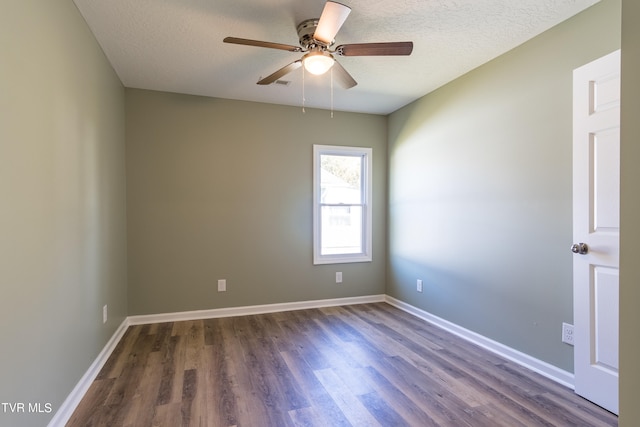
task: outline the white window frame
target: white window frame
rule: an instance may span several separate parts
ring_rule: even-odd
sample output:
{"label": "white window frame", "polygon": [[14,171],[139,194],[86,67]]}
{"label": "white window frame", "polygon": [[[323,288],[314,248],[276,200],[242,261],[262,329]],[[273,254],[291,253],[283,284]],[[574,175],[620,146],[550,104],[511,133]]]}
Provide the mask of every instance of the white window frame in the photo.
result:
{"label": "white window frame", "polygon": [[[372,258],[372,154],[372,148],[322,145],[313,145],[313,264],[327,264],[371,262]],[[362,165],[361,187],[363,216],[362,221],[362,252],[353,254],[340,254],[322,255],[321,250],[321,228],[322,224],[321,215],[322,209],[320,179],[321,168],[320,161],[322,155],[354,156],[363,158]]]}

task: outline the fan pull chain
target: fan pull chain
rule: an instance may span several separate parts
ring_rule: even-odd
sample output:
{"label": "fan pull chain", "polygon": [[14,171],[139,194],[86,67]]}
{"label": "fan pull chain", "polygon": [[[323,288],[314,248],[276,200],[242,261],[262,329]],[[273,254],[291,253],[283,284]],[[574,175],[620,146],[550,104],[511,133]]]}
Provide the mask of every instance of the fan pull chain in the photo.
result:
{"label": "fan pull chain", "polygon": [[305,111],[305,68],[303,65],[302,70],[302,112],[304,115]]}
{"label": "fan pull chain", "polygon": [[333,118],[334,116],[333,112],[334,108],[334,85],[333,72],[333,68],[332,66],[330,70],[331,86],[331,110],[330,117]]}

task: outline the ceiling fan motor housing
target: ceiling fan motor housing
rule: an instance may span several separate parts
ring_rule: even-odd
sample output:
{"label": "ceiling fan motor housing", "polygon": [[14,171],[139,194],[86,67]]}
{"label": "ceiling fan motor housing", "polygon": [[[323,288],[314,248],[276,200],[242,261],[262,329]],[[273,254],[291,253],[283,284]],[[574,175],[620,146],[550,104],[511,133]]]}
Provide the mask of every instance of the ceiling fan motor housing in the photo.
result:
{"label": "ceiling fan motor housing", "polygon": [[315,47],[328,47],[334,44],[335,40],[334,40],[328,45],[320,41],[313,38],[315,32],[318,25],[319,19],[318,18],[314,19],[309,19],[302,22],[297,26],[297,32],[299,39],[300,44],[304,50],[311,50]]}

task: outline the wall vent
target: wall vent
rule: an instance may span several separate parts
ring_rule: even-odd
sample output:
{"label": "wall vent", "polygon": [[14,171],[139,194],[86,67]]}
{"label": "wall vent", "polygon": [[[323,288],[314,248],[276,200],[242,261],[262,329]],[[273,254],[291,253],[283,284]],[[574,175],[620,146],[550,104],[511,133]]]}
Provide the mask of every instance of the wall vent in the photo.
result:
{"label": "wall vent", "polygon": [[289,86],[291,83],[291,81],[283,80],[276,80],[274,83],[278,85]]}

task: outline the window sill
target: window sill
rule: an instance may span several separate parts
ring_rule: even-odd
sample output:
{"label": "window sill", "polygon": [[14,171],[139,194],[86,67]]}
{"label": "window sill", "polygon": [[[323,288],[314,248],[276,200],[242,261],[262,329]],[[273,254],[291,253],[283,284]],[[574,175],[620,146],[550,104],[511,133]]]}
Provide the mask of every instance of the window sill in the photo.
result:
{"label": "window sill", "polygon": [[353,263],[357,263],[372,262],[372,256],[364,256],[359,254],[355,256],[338,256],[324,257],[314,258],[314,265],[335,264]]}

